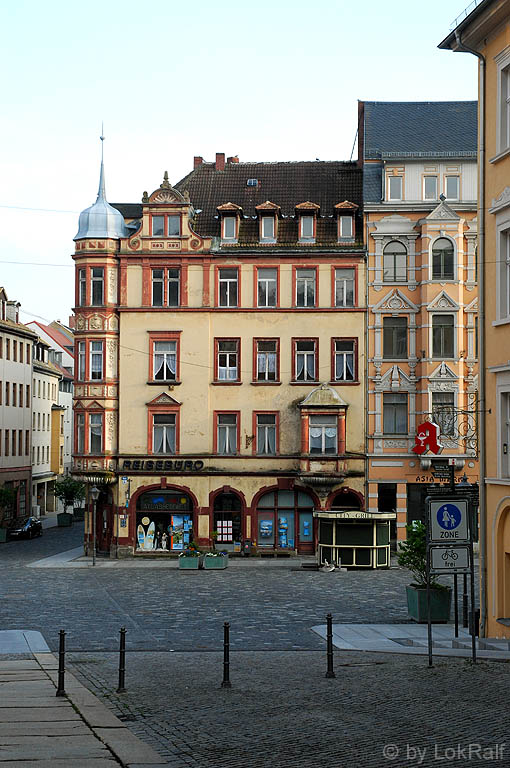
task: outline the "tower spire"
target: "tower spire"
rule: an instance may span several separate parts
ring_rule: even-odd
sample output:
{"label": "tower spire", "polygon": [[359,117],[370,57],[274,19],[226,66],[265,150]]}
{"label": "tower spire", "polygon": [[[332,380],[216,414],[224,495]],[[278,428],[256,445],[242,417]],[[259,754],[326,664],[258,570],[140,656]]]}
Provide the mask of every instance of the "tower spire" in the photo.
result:
{"label": "tower spire", "polygon": [[100,200],[106,200],[105,192],[104,169],[104,155],[103,151],[104,145],[104,125],[102,121],[101,137],[100,135],[101,145],[101,155],[100,178],[99,183],[98,194],[96,202]]}

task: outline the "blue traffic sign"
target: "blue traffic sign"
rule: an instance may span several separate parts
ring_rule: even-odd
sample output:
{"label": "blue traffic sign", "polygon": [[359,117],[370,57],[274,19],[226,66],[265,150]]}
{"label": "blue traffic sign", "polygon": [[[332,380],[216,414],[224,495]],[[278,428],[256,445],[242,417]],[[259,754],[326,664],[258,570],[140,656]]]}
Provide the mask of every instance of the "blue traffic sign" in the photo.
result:
{"label": "blue traffic sign", "polygon": [[450,503],[445,503],[437,510],[437,521],[441,528],[448,530],[455,530],[460,525],[462,518],[461,510],[454,504]]}

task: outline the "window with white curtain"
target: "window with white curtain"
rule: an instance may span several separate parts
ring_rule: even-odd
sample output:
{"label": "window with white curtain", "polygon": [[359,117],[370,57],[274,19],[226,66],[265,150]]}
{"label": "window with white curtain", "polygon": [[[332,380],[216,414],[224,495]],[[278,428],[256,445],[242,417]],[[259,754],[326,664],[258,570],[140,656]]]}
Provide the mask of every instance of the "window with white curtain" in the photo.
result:
{"label": "window with white curtain", "polygon": [[102,452],[102,437],[103,415],[99,413],[91,413],[89,417],[89,454],[98,454]]}
{"label": "window with white curtain", "polygon": [[103,341],[90,341],[90,380],[101,380],[103,377]]}
{"label": "window with white curtain", "polygon": [[175,381],[177,369],[177,341],[155,341],[153,350],[154,362],[154,380],[161,381]]}
{"label": "window with white curtain", "polygon": [[217,347],[217,377],[219,381],[234,381],[238,379],[238,342],[235,340],[218,340]]}
{"label": "window with white curtain", "polygon": [[256,450],[258,455],[276,455],[276,414],[257,414]]}
{"label": "window with white curtain", "polygon": [[432,392],[432,417],[434,422],[439,425],[441,434],[452,437],[455,433],[455,416],[454,412],[455,398],[454,392]]}
{"label": "window with white curtain", "polygon": [[217,415],[217,453],[225,455],[233,455],[237,454],[237,414],[227,413]]}
{"label": "window with white curtain", "polygon": [[337,420],[337,416],[332,414],[326,414],[322,415],[309,415],[309,454],[337,454],[337,431],[338,427]]}
{"label": "window with white curtain", "polygon": [[334,343],[334,379],[337,381],[355,381],[355,340],[350,340],[336,339]]}
{"label": "window with white curtain", "polygon": [[256,345],[257,368],[256,377],[256,381],[276,381],[277,371],[277,340],[257,340]]}
{"label": "window with white curtain", "polygon": [[153,453],[158,454],[175,454],[176,450],[176,413],[167,413],[165,414],[153,414]]}
{"label": "window with white curtain", "polygon": [[[85,381],[86,371],[86,342],[80,341],[78,344],[78,381]],[[39,389],[40,387],[40,381],[39,383]]]}
{"label": "window with white curtain", "polygon": [[295,343],[295,381],[312,381],[316,380],[316,342],[313,340],[297,340]]}

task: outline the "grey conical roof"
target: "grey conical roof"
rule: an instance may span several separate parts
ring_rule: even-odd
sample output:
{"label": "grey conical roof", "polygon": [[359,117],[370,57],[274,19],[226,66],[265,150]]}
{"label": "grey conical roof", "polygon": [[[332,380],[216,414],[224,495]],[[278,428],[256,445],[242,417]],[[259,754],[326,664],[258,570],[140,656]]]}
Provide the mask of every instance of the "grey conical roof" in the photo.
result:
{"label": "grey conical roof", "polygon": [[86,238],[112,238],[116,239],[128,236],[129,233],[126,227],[122,214],[107,202],[105,193],[104,170],[103,157],[101,161],[99,187],[96,201],[93,205],[81,212],[79,219],[79,227],[78,232],[74,238],[75,241]]}

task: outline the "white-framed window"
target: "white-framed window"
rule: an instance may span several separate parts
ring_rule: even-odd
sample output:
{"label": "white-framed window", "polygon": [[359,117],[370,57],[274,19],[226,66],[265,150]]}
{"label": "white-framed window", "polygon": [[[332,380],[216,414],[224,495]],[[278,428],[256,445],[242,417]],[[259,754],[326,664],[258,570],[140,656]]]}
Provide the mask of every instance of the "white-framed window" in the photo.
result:
{"label": "white-framed window", "polygon": [[295,340],[295,381],[316,381],[316,340]]}
{"label": "white-framed window", "polygon": [[314,307],[316,300],[316,269],[296,269],[296,307]]}
{"label": "white-framed window", "polygon": [[217,379],[220,381],[236,381],[239,377],[239,366],[238,368],[239,348],[238,341],[234,340],[220,340],[217,341]]}
{"label": "white-framed window", "polygon": [[445,196],[447,200],[459,200],[460,183],[460,177],[457,175],[445,175]]}
{"label": "white-framed window", "polygon": [[103,341],[90,341],[90,380],[99,380],[103,379]]}
{"label": "white-framed window", "polygon": [[503,229],[499,231],[498,241],[498,262],[499,304],[498,319],[503,320],[510,319],[510,229]]}
{"label": "white-framed window", "polygon": [[161,215],[152,216],[152,237],[164,237],[165,231],[164,233],[165,216]]}
{"label": "white-framed window", "polygon": [[102,306],[104,303],[104,268],[91,268],[91,306]]}
{"label": "white-framed window", "polygon": [[403,177],[396,175],[390,175],[387,177],[388,181],[388,200],[403,200]]}
{"label": "white-framed window", "polygon": [[154,367],[154,380],[159,381],[175,381],[177,369],[177,341],[154,341],[153,351],[154,359],[153,363]]}
{"label": "white-framed window", "polygon": [[433,358],[442,360],[446,358],[453,358],[455,355],[455,317],[451,314],[434,314],[432,317],[432,356]]}
{"label": "white-framed window", "polygon": [[383,432],[388,435],[407,434],[408,430],[408,397],[407,393],[383,393]]}
{"label": "white-framed window", "polygon": [[222,235],[222,239],[227,240],[236,240],[236,216],[224,216],[222,221],[223,229]]}
{"label": "white-framed window", "polygon": [[396,282],[401,283],[407,281],[407,251],[404,245],[397,241],[393,241],[385,246],[383,253],[383,282]]}
{"label": "white-framed window", "polygon": [[153,414],[153,423],[152,427],[153,435],[153,444],[152,449],[154,454],[175,454],[176,450],[176,413],[166,413],[164,414]]}
{"label": "white-framed window", "polygon": [[263,340],[261,339],[256,341],[256,363],[257,367],[256,376],[256,381],[276,381],[277,377],[277,340]]}
{"label": "white-framed window", "polygon": [[305,240],[312,240],[314,237],[314,215],[300,215],[300,239]]}
{"label": "white-framed window", "polygon": [[85,413],[78,413],[76,417],[76,421],[77,427],[76,426],[77,436],[77,451],[79,454],[83,454],[85,450]]}
{"label": "white-framed window", "polygon": [[454,279],[454,247],[452,242],[446,238],[438,238],[432,245],[432,279],[442,281]]}
{"label": "white-framed window", "polygon": [[423,200],[437,200],[438,196],[437,192],[438,190],[438,179],[436,175],[428,175],[423,177]]}
{"label": "white-framed window", "polygon": [[498,110],[499,118],[497,126],[498,140],[497,142],[498,154],[510,148],[510,65],[508,51],[505,55],[498,63],[498,72],[499,76],[498,85]]}
{"label": "white-framed window", "polygon": [[217,450],[219,454],[228,455],[236,455],[238,451],[237,446],[237,435],[238,429],[237,425],[238,415],[235,413],[226,413],[224,414],[217,414]]}
{"label": "white-framed window", "polygon": [[340,216],[340,227],[339,232],[340,238],[351,239],[354,237],[354,220],[352,216]]}
{"label": "white-framed window", "polygon": [[82,307],[86,305],[86,268],[78,269],[78,305]]}
{"label": "white-framed window", "polygon": [[220,268],[218,271],[218,291],[219,307],[238,307],[238,268]]}
{"label": "white-framed window", "polygon": [[510,477],[510,392],[504,391],[500,393],[500,423],[501,427],[500,462],[500,476],[506,478]]}
{"label": "white-framed window", "polygon": [[[176,307],[180,306],[180,272],[179,268],[168,268],[167,273],[167,305],[170,307]],[[169,217],[173,219],[177,217]]]}
{"label": "white-framed window", "polygon": [[433,420],[440,428],[440,434],[447,436],[451,436],[455,435],[455,420],[454,416],[455,396],[455,392],[432,392],[432,416]]}
{"label": "white-framed window", "polygon": [[260,455],[276,455],[276,441],[277,419],[276,414],[265,414],[259,413],[256,417],[256,452]]}
{"label": "white-framed window", "polygon": [[332,454],[336,454],[338,449],[338,420],[336,415],[330,414],[309,415],[309,453],[323,455]]}
{"label": "white-framed window", "polygon": [[102,439],[103,419],[103,415],[99,413],[91,413],[89,416],[89,454],[100,454],[102,451]]}
{"label": "white-framed window", "polygon": [[[78,344],[78,381],[84,381],[86,376],[86,342],[81,340]],[[39,382],[39,391],[40,389],[40,380]]]}
{"label": "white-framed window", "polygon": [[[163,306],[176,307],[180,306],[180,268],[158,268],[152,269],[151,280],[151,287],[152,295],[151,300],[152,306]],[[166,299],[165,296],[165,282],[166,284]]]}
{"label": "white-framed window", "polygon": [[355,340],[351,339],[334,339],[334,381],[354,381],[356,376],[355,361]]}
{"label": "white-framed window", "polygon": [[180,215],[170,215],[167,217],[168,237],[180,236],[181,232],[180,227]]}
{"label": "white-framed window", "polygon": [[335,307],[353,307],[355,298],[354,284],[355,278],[355,270],[350,268],[349,269],[339,268],[335,270]]}
{"label": "white-framed window", "polygon": [[273,308],[277,306],[277,268],[259,268],[257,271],[257,305],[261,308]]}
{"label": "white-framed window", "polygon": [[164,269],[152,269],[152,306],[164,306]]}
{"label": "white-framed window", "polygon": [[275,237],[275,220],[274,216],[263,216],[261,220],[261,239],[266,240],[271,239],[272,241]]}

